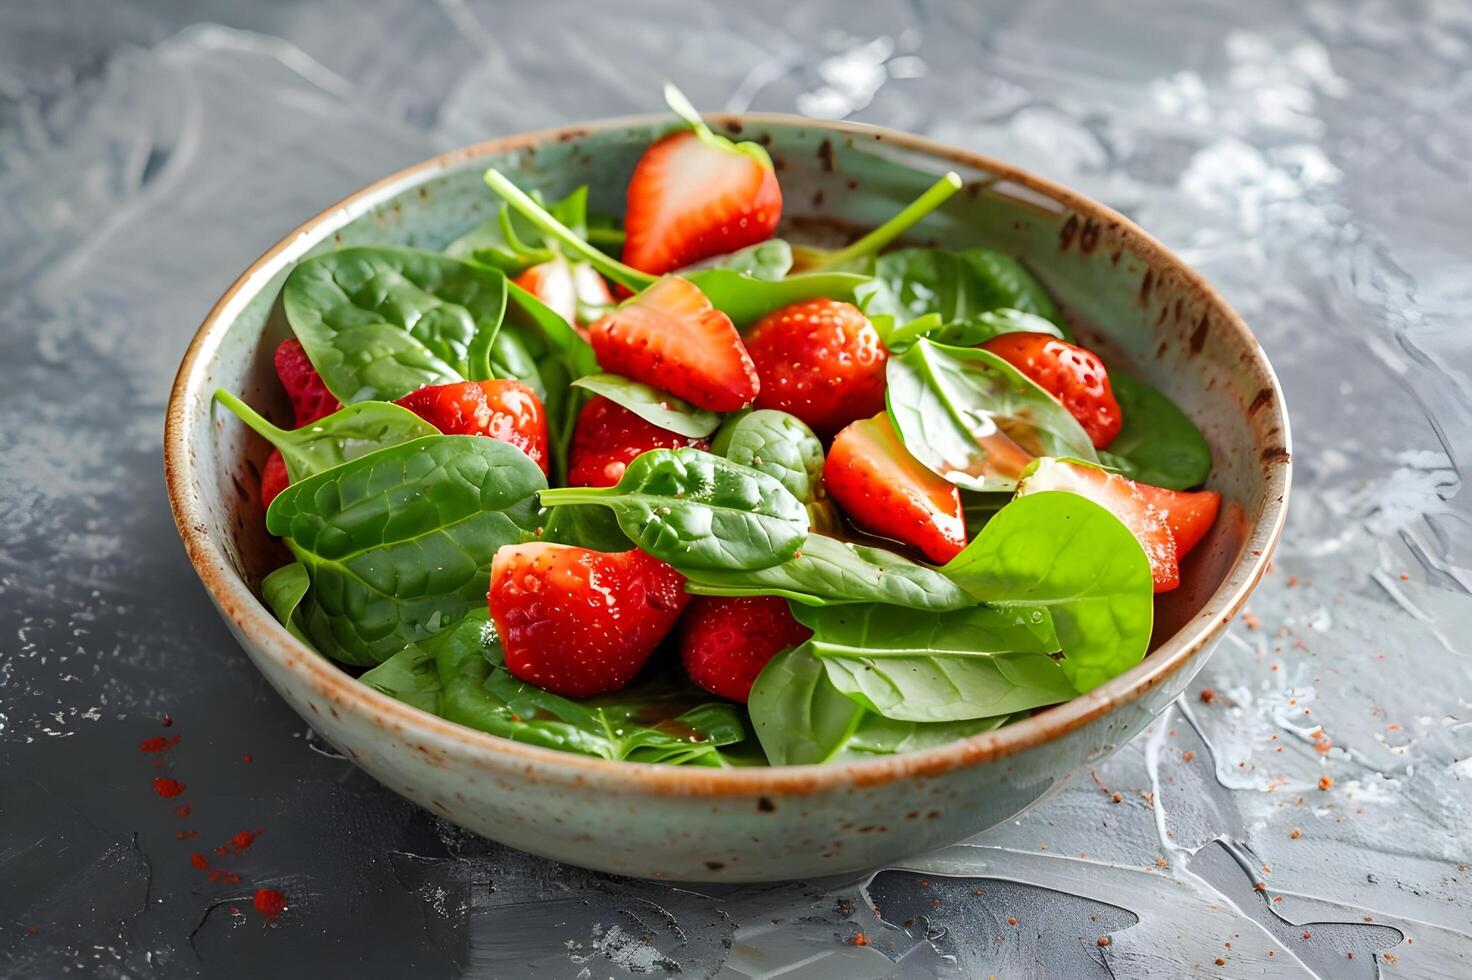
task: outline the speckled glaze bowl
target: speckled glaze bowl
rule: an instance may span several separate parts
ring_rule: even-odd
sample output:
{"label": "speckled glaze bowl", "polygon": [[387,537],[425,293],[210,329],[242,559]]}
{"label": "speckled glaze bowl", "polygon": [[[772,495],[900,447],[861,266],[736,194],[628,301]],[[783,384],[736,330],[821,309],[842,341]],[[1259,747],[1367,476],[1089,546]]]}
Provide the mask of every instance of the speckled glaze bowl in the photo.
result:
{"label": "speckled glaze bowl", "polygon": [[709,117],[714,127],[768,144],[784,187],[784,236],[821,244],[887,218],[949,168],[962,173],[966,188],[912,234],[911,243],[994,247],[1021,258],[1048,287],[1092,346],[1169,393],[1203,429],[1216,455],[1210,486],[1224,494],[1223,516],[1185,564],[1183,586],[1159,601],[1153,650],[1136,668],[1086,695],[1006,728],[923,752],[834,765],[720,770],[617,763],[520,744],[453,724],[377,693],[291,637],[257,598],[256,586],[286,555],[264,532],[255,476],[269,448],[231,416],[211,410],[211,392],[221,385],[282,419],[290,413],[270,366],[273,348],[288,333],[277,298],[286,273],[305,256],[349,245],[401,245],[437,249],[487,216],[497,203],[480,178],[491,165],[555,197],[586,183],[599,210],[621,212],[623,188],[641,150],[672,123],[669,117],[628,118],[509,137],[441,155],[365,188],[290,233],[245,271],[207,316],[183,359],[166,414],[165,461],[170,502],[188,554],[230,629],[273,687],[329,742],[389,788],[471,831],[538,854],[615,873],[685,880],[764,881],[857,871],[960,840],[1012,817],[1125,744],[1187,686],[1262,575],[1281,529],[1290,479],[1289,426],[1272,368],[1245,324],[1197,274],[1126,218],[1076,193],[986,157],[898,132],[779,116]]}

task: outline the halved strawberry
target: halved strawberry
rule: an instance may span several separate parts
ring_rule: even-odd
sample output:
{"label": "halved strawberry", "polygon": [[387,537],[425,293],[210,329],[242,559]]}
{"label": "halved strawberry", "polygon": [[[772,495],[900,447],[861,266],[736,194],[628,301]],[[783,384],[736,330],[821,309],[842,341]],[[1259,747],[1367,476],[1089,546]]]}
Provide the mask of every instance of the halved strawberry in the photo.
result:
{"label": "halved strawberry", "polygon": [[853,523],[861,529],[918,547],[932,561],[945,564],[966,546],[966,533],[962,507],[957,488],[925,467],[907,451],[895,433],[886,414],[882,413],[849,425],[835,436],[824,465],[824,483],[829,493]]}
{"label": "halved strawberry", "polygon": [[713,134],[701,124],[701,131],[681,130],[665,136],[646,149],[628,184],[625,220],[626,238],[621,258],[627,265],[657,275],[766,240],[773,234],[782,212],[782,195],[769,157],[760,147],[750,143],[737,144]]}
{"label": "halved strawberry", "polygon": [[535,296],[570,324],[577,327],[579,302],[598,307],[612,305],[614,300],[606,281],[587,263],[572,263],[561,256],[550,261],[529,267],[515,279],[515,283]]}
{"label": "halved strawberry", "polygon": [[654,425],[607,398],[596,396],[583,406],[575,425],[570,450],[567,482],[569,486],[607,487],[615,485],[623,475],[628,464],[641,454],[652,449],[686,447],[709,448],[704,440],[686,437]]}
{"label": "halved strawberry", "polygon": [[756,406],[785,411],[804,421],[821,436],[830,435],[857,419],[867,418],[884,409],[885,374],[888,352],[867,317],[853,304],[822,298],[792,304],[763,317],[745,336],[745,342],[761,383]]}
{"label": "halved strawberry", "polygon": [[759,392],[759,380],[753,363],[729,317],[715,309],[702,291],[684,278],[665,276],[589,327],[589,338],[599,364],[606,370],[640,381],[711,411],[732,412],[748,406]]}
{"label": "halved strawberry", "polygon": [[1043,333],[1014,332],[1000,335],[984,343],[983,348],[1007,361],[1059,400],[1082,426],[1096,448],[1104,448],[1117,436],[1122,425],[1122,415],[1103,364],[1091,351]]}
{"label": "halved strawberry", "polygon": [[277,347],[273,359],[277,374],[293,405],[296,427],[302,427],[315,422],[341,408],[336,397],[331,394],[298,340],[291,338],[284,341]]}
{"label": "halved strawberry", "polygon": [[1051,490],[1077,493],[1106,508],[1128,527],[1143,547],[1150,563],[1157,593],[1172,590],[1180,584],[1179,560],[1200,542],[1215,520],[1220,504],[1220,494],[1213,491],[1179,492],[1139,483],[1095,467],[1054,459],[1044,459],[1018,484],[1018,495]]}
{"label": "halved strawberry", "polygon": [[506,667],[514,676],[558,694],[579,698],[614,691],[626,685],[642,668],[660,641],[670,632],[689,598],[683,588],[684,578],[670,566],[637,549],[611,554],[560,544],[533,542],[499,548],[492,562],[488,606],[504,650]]}
{"label": "halved strawberry", "polygon": [[286,489],[290,482],[284,459],[280,451],[273,448],[267,458],[261,473],[260,482],[260,494],[263,505],[268,507],[278,494]]}
{"label": "halved strawberry", "polygon": [[511,444],[522,450],[547,473],[549,465],[548,430],[544,407],[531,388],[513,378],[472,382],[458,382],[421,388],[399,399],[398,403],[432,424],[446,435],[484,435]]}
{"label": "halved strawberry", "polygon": [[745,703],[756,678],[769,660],[783,649],[804,642],[813,634],[792,616],[786,600],[773,596],[727,597],[700,596],[693,599],[681,622],[680,646],[682,662],[691,679],[701,687],[720,696]]}

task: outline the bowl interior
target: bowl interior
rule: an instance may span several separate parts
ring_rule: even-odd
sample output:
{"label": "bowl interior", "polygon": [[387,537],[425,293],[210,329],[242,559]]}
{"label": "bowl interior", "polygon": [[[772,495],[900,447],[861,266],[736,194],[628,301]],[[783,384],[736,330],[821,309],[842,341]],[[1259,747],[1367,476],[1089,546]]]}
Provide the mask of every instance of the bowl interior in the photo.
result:
{"label": "bowl interior", "polygon": [[[1194,618],[1207,617],[1256,576],[1279,526],[1287,480],[1288,434],[1277,384],[1255,341],[1215,294],[1159,245],[1107,209],[998,163],[916,139],[856,126],[819,125],[783,117],[716,118],[717,127],[768,144],[784,191],[783,237],[826,245],[885,220],[948,169],[956,169],[966,182],[964,190],[912,232],[906,243],[992,247],[1018,258],[1041,279],[1091,346],[1171,396],[1205,433],[1215,456],[1209,487],[1224,494],[1222,516],[1208,538],[1183,564],[1183,587],[1158,599],[1153,656]],[[523,187],[556,198],[586,183],[595,210],[621,214],[623,189],[640,153],[670,122],[640,118],[519,137],[458,151],[387,179],[302,227],[236,285],[208,329],[213,345],[177,387],[170,414],[179,413],[190,455],[184,492],[193,497],[194,528],[216,542],[230,567],[251,588],[286,559],[283,547],[264,532],[256,487],[268,447],[225,411],[211,411],[207,399],[216,386],[231,389],[279,423],[289,419],[289,405],[274,376],[271,352],[289,332],[277,298],[290,266],[303,256],[352,245],[398,245],[436,250],[495,212],[498,201],[480,177],[487,166],[498,167]]]}

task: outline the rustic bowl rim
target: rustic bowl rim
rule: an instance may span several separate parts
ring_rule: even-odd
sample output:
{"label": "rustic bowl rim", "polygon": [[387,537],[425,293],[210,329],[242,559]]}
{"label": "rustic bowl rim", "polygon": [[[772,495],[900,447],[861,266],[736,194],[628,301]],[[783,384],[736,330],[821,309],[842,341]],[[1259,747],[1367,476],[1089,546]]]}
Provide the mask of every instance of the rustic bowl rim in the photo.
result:
{"label": "rustic bowl rim", "polygon": [[236,279],[205,317],[185,353],[169,397],[164,434],[165,479],[173,515],[190,561],[221,612],[263,653],[297,674],[331,704],[370,717],[377,726],[417,737],[491,766],[514,767],[541,780],[601,785],[659,795],[689,796],[798,795],[936,776],[1007,757],[1054,740],[1142,696],[1196,657],[1240,610],[1266,570],[1283,527],[1291,478],[1291,440],[1281,389],[1270,363],[1247,325],[1200,275],[1125,216],[1075,191],[988,156],[912,134],[866,124],[818,120],[778,113],[709,114],[705,118],[714,126],[797,127],[882,142],[933,159],[959,163],[1047,197],[1080,216],[1111,227],[1154,269],[1169,267],[1216,313],[1217,328],[1230,331],[1273,396],[1268,406],[1281,433],[1281,451],[1264,454],[1266,506],[1247,534],[1246,546],[1202,609],[1141,663],[1095,690],[1011,725],[934,748],[868,760],[811,765],[715,769],[613,761],[521,743],[469,728],[413,707],[364,685],[287,632],[230,564],[220,544],[209,534],[195,470],[214,448],[196,445],[191,414],[209,410],[211,393],[203,385],[204,370],[235,317],[256,294],[253,284],[266,282],[332,231],[436,175],[483,157],[554,143],[576,141],[601,131],[657,126],[672,119],[660,114],[624,116],[515,134],[444,152],[393,173],[341,199],[273,244]]}

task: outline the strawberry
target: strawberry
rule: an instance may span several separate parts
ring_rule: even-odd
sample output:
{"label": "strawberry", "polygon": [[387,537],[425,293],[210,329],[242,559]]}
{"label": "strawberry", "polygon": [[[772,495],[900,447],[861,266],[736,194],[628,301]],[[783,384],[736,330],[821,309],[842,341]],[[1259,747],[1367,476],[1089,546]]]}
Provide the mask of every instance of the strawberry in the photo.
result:
{"label": "strawberry", "polygon": [[298,340],[292,338],[282,342],[275,351],[274,362],[278,376],[293,405],[296,427],[302,427],[315,422],[339,409],[341,404],[329,391]]}
{"label": "strawberry", "polygon": [[518,678],[558,694],[577,698],[611,692],[625,686],[645,664],[656,646],[670,632],[689,598],[683,589],[684,578],[670,566],[637,549],[612,554],[544,541],[502,546],[493,558],[488,603],[491,617],[503,645],[507,669]]}
{"label": "strawberry", "polygon": [[854,422],[836,434],[826,459],[823,476],[828,492],[854,524],[864,530],[918,547],[929,559],[939,564],[950,560],[964,548],[967,537],[958,489],[916,460],[903,446],[884,412],[867,419]]}
{"label": "strawberry", "polygon": [[634,268],[657,275],[766,240],[772,235],[781,216],[782,196],[770,158],[757,144],[737,144],[711,133],[701,124],[698,131],[682,130],[667,135],[647,148],[636,166],[627,189],[623,261]]}
{"label": "strawberry", "polygon": [[656,426],[607,398],[596,396],[583,406],[575,425],[569,455],[568,486],[612,487],[619,481],[629,463],[644,452],[654,449],[691,446],[705,450],[709,446],[704,440],[689,438]]}
{"label": "strawberry", "polygon": [[1128,527],[1143,547],[1150,563],[1157,593],[1172,590],[1180,584],[1179,560],[1199,543],[1214,522],[1220,505],[1220,494],[1212,491],[1180,492],[1139,483],[1095,467],[1053,459],[1043,459],[1019,484],[1018,495],[1049,490],[1072,492],[1085,497],[1106,508]]}
{"label": "strawberry", "polygon": [[781,410],[797,416],[821,436],[830,435],[857,419],[869,417],[884,409],[887,351],[869,320],[858,308],[848,303],[820,298],[789,305],[764,317],[746,335],[745,342],[761,382],[756,407]]}
{"label": "strawberry", "polygon": [[606,370],[640,381],[711,411],[732,412],[748,406],[758,395],[759,381],[754,365],[729,317],[714,308],[703,292],[687,280],[667,275],[591,325],[588,335],[599,365]]}
{"label": "strawberry", "polygon": [[452,435],[485,435],[513,445],[522,450],[547,473],[549,463],[549,436],[544,408],[531,388],[513,378],[473,382],[458,382],[421,388],[398,400],[398,404],[412,411],[444,433]]}
{"label": "strawberry", "polygon": [[584,263],[570,263],[564,258],[559,257],[550,261],[529,267],[514,280],[516,284],[535,296],[570,324],[577,325],[579,303],[595,306],[610,306],[614,301],[607,284],[591,265]]}
{"label": "strawberry", "polygon": [[268,507],[278,494],[286,489],[290,482],[283,456],[279,450],[273,448],[267,458],[260,476],[260,494],[263,506]]}
{"label": "strawberry", "polygon": [[1080,423],[1096,448],[1104,448],[1118,435],[1122,424],[1121,410],[1113,394],[1107,372],[1099,358],[1090,351],[1043,333],[1014,332],[1000,335],[984,343],[983,348],[1007,361],[1059,400]]}
{"label": "strawberry", "polygon": [[695,597],[681,622],[680,646],[682,663],[692,680],[701,687],[720,696],[745,703],[756,678],[769,660],[784,648],[805,642],[813,633],[794,619],[785,600],[774,596],[724,597]]}

